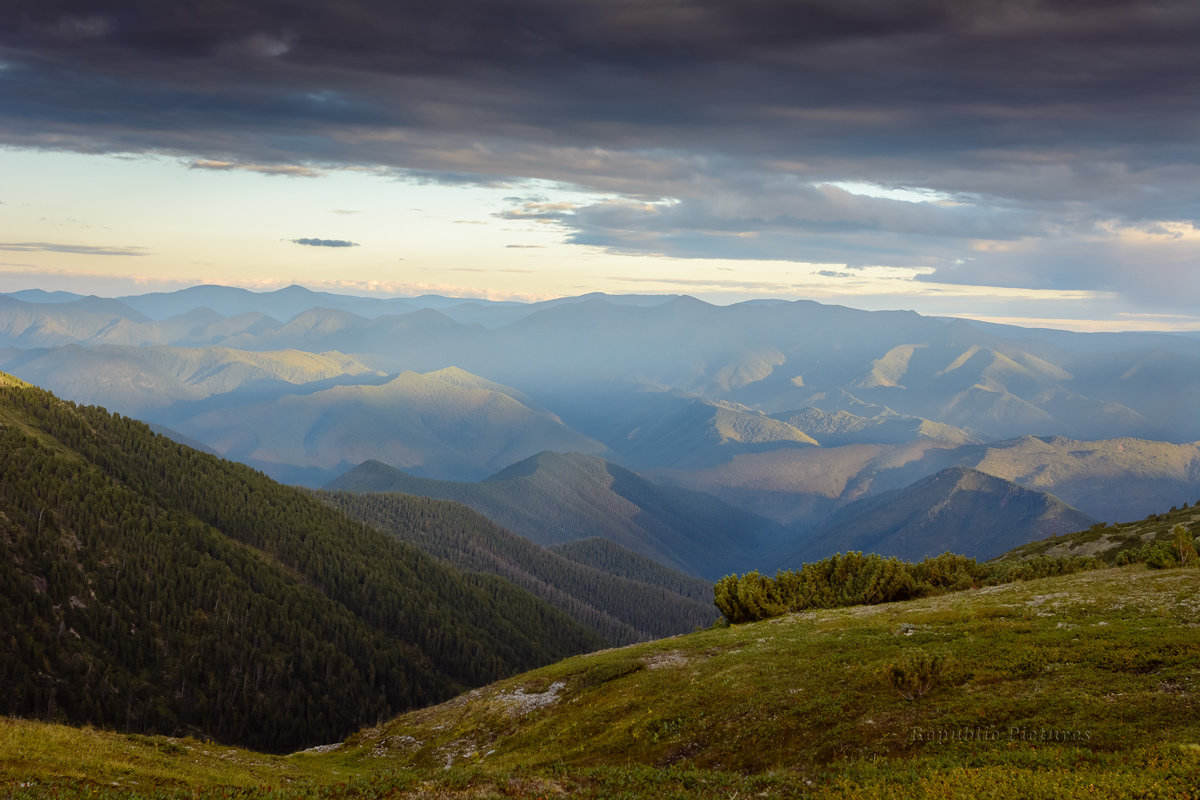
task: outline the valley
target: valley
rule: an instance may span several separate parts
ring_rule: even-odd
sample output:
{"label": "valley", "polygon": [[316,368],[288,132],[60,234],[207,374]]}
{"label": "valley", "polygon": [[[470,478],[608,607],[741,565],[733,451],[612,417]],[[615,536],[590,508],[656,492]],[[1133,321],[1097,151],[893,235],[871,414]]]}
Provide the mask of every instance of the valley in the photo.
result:
{"label": "valley", "polygon": [[1198,0],[920,0],[303,0],[0,0],[0,800],[1059,800],[1200,800],[1200,61]]}
{"label": "valley", "polygon": [[[1200,433],[1187,402],[1200,352],[1195,338],[1160,335],[1069,336],[794,302],[716,307],[685,297],[587,296],[531,305],[427,297],[388,302],[290,289],[268,294],[199,286],[183,292],[111,299],[20,293],[0,299],[0,388],[0,542],[5,550],[0,637],[7,640],[0,776],[15,796],[218,796],[233,790],[247,797],[649,795],[889,796],[896,786],[966,798],[983,790],[1051,792],[1068,773],[1113,798],[1159,786],[1163,797],[1187,797],[1196,776],[1194,569],[1171,564],[1176,530],[1195,530],[1200,481]],[[853,550],[916,562],[948,551],[996,565],[1011,583],[957,577],[956,591],[923,588],[885,605],[770,611],[771,619],[730,625],[714,603],[714,582],[790,570]],[[907,701],[885,679],[889,665],[932,654],[952,665],[923,700]],[[1036,749],[1016,731],[1087,732]]]}
{"label": "valley", "polygon": [[[350,488],[369,462],[405,473],[388,489],[458,500],[542,545],[600,536],[699,577],[752,565],[773,570],[797,554],[824,552],[859,540],[831,538],[830,529],[858,503],[896,491],[925,498],[922,540],[908,555],[965,546],[973,556],[990,553],[954,536],[952,516],[936,516],[952,484],[922,483],[949,469],[974,469],[1075,509],[1056,527],[1040,515],[1004,521],[1014,537],[1030,540],[1091,520],[1114,522],[1141,516],[1200,495],[1200,419],[1187,399],[1200,393],[1200,340],[1183,334],[1073,334],[798,302],[764,301],[717,307],[686,296],[591,295],[528,304],[438,297],[383,299],[315,292],[296,286],[270,293],[201,285],[178,292],[103,298],[21,291],[0,298],[0,368],[74,400],[141,418],[168,435],[250,465],[285,483]],[[697,549],[670,542],[672,526],[693,525],[679,503],[714,521],[714,538]],[[618,482],[654,508],[603,486],[586,488],[585,458],[599,459],[624,476]],[[535,456],[543,460],[528,476],[500,475]],[[882,542],[887,530],[861,532]]]}

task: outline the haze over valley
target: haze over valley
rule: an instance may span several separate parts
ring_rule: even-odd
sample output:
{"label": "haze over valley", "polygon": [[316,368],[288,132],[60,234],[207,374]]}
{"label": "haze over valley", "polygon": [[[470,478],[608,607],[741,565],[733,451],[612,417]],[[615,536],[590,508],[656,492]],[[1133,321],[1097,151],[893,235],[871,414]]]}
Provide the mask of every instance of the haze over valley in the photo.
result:
{"label": "haze over valley", "polygon": [[[790,566],[799,558],[852,547],[917,558],[951,549],[983,558],[1046,535],[1147,515],[1200,493],[1200,422],[1190,398],[1200,395],[1200,338],[1167,334],[1075,334],[798,302],[764,301],[717,307],[686,296],[584,296],[534,304],[427,297],[388,300],[313,292],[297,286],[268,293],[207,285],[178,292],[107,299],[31,292],[0,296],[0,368],[70,399],[144,419],[172,436],[258,468],[284,482],[361,491],[395,491],[458,500],[533,541],[548,545],[601,536],[676,568],[714,579],[725,570]],[[1036,505],[1000,523],[1004,536],[963,538],[958,531],[989,505],[977,499],[974,515],[935,510],[984,491],[977,481],[928,481],[949,469],[991,475],[990,491]],[[863,502],[893,495],[906,497],[923,523],[899,545],[889,523],[877,519],[850,539],[836,531]],[[685,509],[708,508],[690,521]]]}
{"label": "haze over valley", "polygon": [[971,799],[987,797],[1196,800],[1200,777],[1200,91],[1200,4],[1194,0],[438,0],[3,0],[0,4],[0,797],[21,800],[632,798]]}

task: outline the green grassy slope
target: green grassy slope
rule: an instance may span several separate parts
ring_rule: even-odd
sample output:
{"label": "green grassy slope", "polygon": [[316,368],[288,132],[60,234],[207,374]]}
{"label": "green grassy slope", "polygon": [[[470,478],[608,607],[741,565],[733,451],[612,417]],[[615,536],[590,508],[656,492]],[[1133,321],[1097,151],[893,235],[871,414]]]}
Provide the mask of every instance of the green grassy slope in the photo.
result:
{"label": "green grassy slope", "polygon": [[[1184,744],[1200,741],[1200,641],[1194,637],[1200,570],[1149,570],[1134,566],[1007,585],[903,603],[811,612],[576,658],[467,695],[435,709],[417,711],[351,739],[349,746],[368,749],[384,744],[400,761],[428,767],[445,761],[452,748],[494,753],[478,760],[497,767],[565,764],[582,767],[632,761],[653,765],[684,763],[702,768],[743,771],[790,769],[811,775],[847,756],[907,760],[935,751],[916,732],[981,728],[1002,733],[1004,741],[965,748],[984,761],[1011,762],[1030,757],[1026,741],[1010,741],[1009,731],[1080,731],[1066,743],[1084,761],[1154,742]],[[917,702],[904,701],[883,677],[885,667],[917,649],[951,654],[954,664],[937,686]]]}
{"label": "green grassy slope", "polygon": [[459,573],[397,539],[348,519],[304,492],[274,483],[261,474],[154,435],[145,425],[92,407],[79,407],[4,376],[0,380],[0,643],[0,712],[140,731],[195,733],[270,749],[285,749],[339,737],[368,721],[451,696],[464,688],[601,645],[600,639],[557,610],[500,578]]}
{"label": "green grassy slope", "polygon": [[1173,527],[1180,524],[1191,531],[1200,531],[1200,502],[1193,504],[1184,503],[1180,508],[1172,507],[1168,512],[1152,514],[1141,520],[1112,524],[1099,523],[1084,530],[1043,539],[1020,546],[1004,554],[1001,558],[1024,558],[1042,555],[1057,556],[1093,556],[1111,565],[1124,553],[1135,551],[1158,542],[1171,544]]}
{"label": "green grassy slope", "polygon": [[[1200,643],[1195,634],[1200,570],[1132,566],[1022,582],[901,603],[808,612],[577,657],[472,691],[440,706],[415,711],[355,735],[330,752],[272,760],[246,752],[216,754],[192,741],[116,741],[99,733],[0,725],[0,781],[36,783],[13,792],[15,797],[53,796],[38,788],[58,779],[57,794],[118,796],[113,780],[153,797],[150,787],[184,786],[200,797],[218,797],[222,781],[253,797],[720,797],[996,798],[1011,797],[1194,798],[1200,782]],[[909,702],[884,678],[889,667],[919,652],[948,655],[950,665],[924,696]],[[107,747],[124,769],[100,769],[86,778],[53,778],[80,773],[65,748],[87,753]],[[193,769],[194,779],[155,775]],[[65,743],[54,747],[38,744],[54,736]]]}
{"label": "green grassy slope", "polygon": [[509,580],[559,608],[613,644],[625,644],[685,632],[710,624],[716,616],[712,601],[712,584],[669,570],[615,545],[610,568],[582,563],[531,542],[504,529],[470,509],[456,503],[394,493],[319,492],[318,497],[352,517],[387,532],[460,569],[494,574]]}

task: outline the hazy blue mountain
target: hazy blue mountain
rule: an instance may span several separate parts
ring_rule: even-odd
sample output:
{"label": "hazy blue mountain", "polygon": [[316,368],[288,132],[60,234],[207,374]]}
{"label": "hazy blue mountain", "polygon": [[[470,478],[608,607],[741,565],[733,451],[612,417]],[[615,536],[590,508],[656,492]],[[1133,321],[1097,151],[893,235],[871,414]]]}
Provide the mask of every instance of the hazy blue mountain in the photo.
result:
{"label": "hazy blue mountain", "polygon": [[[872,443],[899,443],[922,439],[926,439],[953,444],[978,443],[978,438],[959,428],[925,419],[898,414],[890,409],[882,408],[876,413],[855,414],[843,409],[830,414],[813,405],[796,411],[772,414],[773,418],[780,420],[805,433],[823,446],[835,447],[847,444]],[[863,403],[863,409],[870,408]]]}
{"label": "hazy blue mountain", "polygon": [[[491,329],[502,327],[522,319],[543,309],[575,304],[594,299],[602,299],[612,304],[640,307],[650,307],[660,305],[674,299],[678,295],[612,295],[599,292],[594,292],[576,297],[559,298],[532,303],[524,303],[469,300],[450,305],[430,305],[425,307],[440,310],[444,315],[464,324],[477,323]],[[414,303],[422,299],[415,298]]]}
{"label": "hazy blue mountain", "polygon": [[423,307],[406,300],[363,297],[313,291],[297,285],[269,292],[255,292],[240,288],[212,285],[202,285],[172,292],[154,293],[123,297],[121,301],[152,319],[161,320],[187,313],[199,308],[208,308],[225,317],[255,312],[267,315],[281,322],[285,322],[310,309],[320,307],[351,312],[362,317],[404,313]]}
{"label": "hazy blue mountain", "polygon": [[123,414],[142,416],[152,409],[166,408],[178,402],[195,401],[204,397],[204,393],[197,388],[189,386],[169,371],[153,365],[143,358],[143,348],[90,348],[72,344],[61,347],[18,351],[0,362],[0,368],[22,379],[77,402],[102,406]]}
{"label": "hazy blue mountain", "polygon": [[818,445],[814,439],[792,425],[749,408],[721,401],[712,401],[675,391],[647,391],[635,385],[581,383],[569,391],[543,394],[544,403],[562,413],[567,423],[607,445],[617,459],[635,469],[679,468],[687,469],[721,463],[741,453],[758,452],[784,447],[804,447]]}
{"label": "hazy blue mountain", "polygon": [[104,341],[109,337],[127,332],[131,338],[137,338],[136,333],[139,324],[147,321],[144,316],[114,300],[90,297],[64,302],[27,302],[0,294],[0,345],[26,348],[49,347]]}
{"label": "hazy blue mountain", "polygon": [[342,296],[294,287],[262,294],[223,287],[195,287],[181,292],[107,300],[88,298],[62,303],[24,302],[9,295],[0,300],[0,346],[30,348],[71,344],[218,345],[247,350],[295,349],[344,352],[383,372],[432,371],[452,364],[536,396],[556,396],[560,416],[574,418],[572,405],[590,403],[584,384],[625,384],[652,391],[677,392],[773,416],[814,407],[831,414],[856,408],[831,405],[831,399],[842,395],[907,416],[961,429],[976,438],[1001,439],[1027,434],[1097,439],[1122,435],[1176,442],[1200,440],[1200,420],[1183,400],[1200,392],[1200,343],[1194,336],[1081,334],[1016,329],[925,317],[909,312],[869,312],[809,302],[750,302],[718,307],[688,297],[584,296],[528,305],[430,297],[399,300]]}
{"label": "hazy blue mountain", "polygon": [[[586,296],[526,304],[431,296],[396,300],[344,296],[295,288],[259,293],[220,287],[195,287],[185,291],[120,299],[82,298],[50,303],[0,296],[0,359],[17,375],[42,382],[73,398],[102,402],[162,424],[285,479],[316,483],[372,456],[426,476],[478,479],[542,449],[588,451],[785,522],[812,525],[852,501],[901,487],[953,465],[985,469],[983,445],[1031,436],[1089,442],[1135,439],[1184,447],[1200,438],[1200,418],[1191,399],[1200,396],[1200,338],[1162,334],[1074,334],[924,317],[911,312],[869,312],[811,302],[757,301],[717,307],[689,297]],[[1033,473],[999,476],[1055,493],[1101,519],[1127,507],[1169,505],[1197,482],[1182,466],[1120,457],[1112,474],[1067,454],[1081,475],[1056,486],[1037,485]],[[400,392],[380,401],[383,375],[436,373],[452,365],[505,388],[500,393],[571,433],[564,437],[517,434],[510,448],[500,440],[524,424],[465,409],[449,423],[431,401]],[[127,348],[212,347],[262,354],[290,350],[349,359],[361,366],[306,381],[231,364],[207,380],[103,346],[119,344]],[[1040,456],[1026,447],[1021,459],[1037,469]]]}
{"label": "hazy blue mountain", "polygon": [[338,386],[313,392],[282,393],[266,399],[250,396],[243,403],[236,397],[219,408],[169,420],[171,427],[212,447],[224,456],[256,465],[273,475],[284,475],[279,466],[310,469],[306,483],[319,485],[363,460],[378,459],[429,477],[467,479],[479,478],[545,449],[603,452],[603,445],[567,427],[556,416],[533,405],[521,392],[453,368],[428,373],[404,372],[383,384]]}
{"label": "hazy blue mountain", "polygon": [[[618,304],[643,306],[656,305],[666,301],[673,296],[615,295],[594,293],[577,298],[561,298],[535,303],[459,298],[428,294],[415,297],[371,297],[315,291],[296,285],[273,291],[256,292],[244,289],[215,285],[203,285],[170,292],[151,293],[117,298],[127,305],[154,320],[163,320],[201,308],[208,308],[226,317],[250,313],[261,313],[285,323],[305,312],[319,308],[348,312],[368,320],[387,315],[401,315],[422,309],[438,310],[455,320],[465,323],[480,323],[489,328],[507,324],[544,308],[562,304],[569,304],[599,296]],[[19,299],[41,302],[61,302],[82,297],[63,292],[47,293],[40,290],[28,290],[11,294]]]}
{"label": "hazy blue mountain", "polygon": [[64,291],[47,291],[39,289],[27,289],[6,294],[10,297],[27,302],[44,303],[53,303],[70,302],[83,299],[85,295]]}
{"label": "hazy blue mountain", "polygon": [[542,452],[476,483],[421,480],[378,461],[365,462],[328,484],[326,489],[362,492],[399,492],[460,502],[510,530],[542,545],[557,545],[580,539],[602,537],[660,563],[712,580],[754,561],[754,555],[782,534],[778,527],[756,515],[738,510],[702,493],[657,485],[631,471],[584,454]]}
{"label": "hazy blue mountain", "polygon": [[995,557],[1017,546],[1052,535],[1077,531],[1091,526],[1096,520],[1049,494],[1032,490],[974,469],[957,467],[936,473],[909,486],[859,500],[841,509],[814,531],[780,553],[779,565],[793,568],[806,561],[818,560],[836,552],[863,551],[915,561],[948,551],[981,559]]}
{"label": "hazy blue mountain", "polygon": [[482,326],[460,324],[436,310],[425,309],[401,315],[384,315],[369,320],[346,311],[315,308],[301,313],[283,325],[260,334],[252,331],[232,335],[221,343],[226,346],[250,350],[296,349],[323,352],[331,350],[353,354],[375,368],[394,373],[406,370],[435,370],[457,363],[453,357],[456,353],[471,354],[487,332]]}
{"label": "hazy blue mountain", "polygon": [[1116,430],[1147,436],[1154,427],[1146,417],[1121,403],[1088,395],[1097,389],[1093,381],[1082,381],[1067,368],[1075,362],[1066,359],[1054,364],[1029,352],[1008,347],[936,342],[896,346],[872,361],[869,369],[848,387],[858,398],[888,406],[902,413],[928,418],[959,427],[985,431],[994,437],[1003,438],[1029,433],[1055,433],[1089,439]]}
{"label": "hazy blue mountain", "polygon": [[195,328],[185,338],[173,343],[182,346],[200,346],[222,344],[227,346],[241,336],[253,341],[255,337],[267,335],[276,330],[284,324],[265,314],[260,312],[248,312],[229,317],[221,317],[207,326]]}
{"label": "hazy blue mountain", "polygon": [[1050,492],[1094,517],[1111,522],[1132,520],[1200,496],[1200,442],[1177,444],[1128,438],[1082,441],[1059,437],[1023,437],[987,446],[966,447],[959,455],[961,463],[1034,489]]}
{"label": "hazy blue mountain", "polygon": [[341,353],[312,353],[294,350],[263,353],[212,347],[201,348],[100,346],[92,348],[71,345],[59,348],[18,351],[7,357],[0,355],[0,366],[16,376],[79,402],[100,405],[119,412],[161,420],[185,410],[212,396],[231,392],[281,394],[304,385],[320,384],[340,378],[357,381],[382,378],[382,374]]}
{"label": "hazy blue mountain", "polygon": [[1085,441],[1056,437],[1025,436],[1001,442],[953,447],[930,440],[893,444],[863,444],[740,455],[725,463],[698,470],[657,471],[651,477],[711,494],[741,508],[750,509],[783,523],[815,524],[852,501],[903,487],[950,467],[970,467],[1038,491],[1049,492],[1097,519],[1114,522],[1132,519],[1187,500],[1200,492],[1200,443],[1178,444],[1129,438]]}
{"label": "hazy blue mountain", "polygon": [[[1025,434],[1099,438],[1116,434],[1184,442],[1200,438],[1200,418],[1163,405],[1161,394],[1126,368],[1105,371],[1096,353],[1041,344],[1033,345],[991,335],[964,321],[947,322],[902,312],[865,312],[804,302],[716,307],[685,297],[647,308],[618,306],[598,298],[582,303],[545,309],[490,333],[460,363],[466,368],[560,401],[555,409],[566,418],[575,418],[570,402],[593,403],[585,391],[570,397],[574,386],[625,383],[656,391],[675,390],[776,415],[817,405],[828,413],[856,410],[829,406],[829,399],[842,393],[868,404],[965,430],[972,436],[999,439]],[[1171,394],[1179,396],[1200,392],[1200,358],[1176,352]],[[1141,351],[1137,357],[1153,361],[1151,352]]]}
{"label": "hazy blue mountain", "polygon": [[[1089,333],[1046,328],[1031,328],[972,320],[969,324],[979,330],[1000,338],[1015,340],[1028,347],[1107,354],[1127,353],[1133,351],[1164,350],[1194,357],[1200,356],[1200,331],[1154,332],[1135,331],[1119,332],[1095,332]],[[950,322],[959,320],[946,319]]]}

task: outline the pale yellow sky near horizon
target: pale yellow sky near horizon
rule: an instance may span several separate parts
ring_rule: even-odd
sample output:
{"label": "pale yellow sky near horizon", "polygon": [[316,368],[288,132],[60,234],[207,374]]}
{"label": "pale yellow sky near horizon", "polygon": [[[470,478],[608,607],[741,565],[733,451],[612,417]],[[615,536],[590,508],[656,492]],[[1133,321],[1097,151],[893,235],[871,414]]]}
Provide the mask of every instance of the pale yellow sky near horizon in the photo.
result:
{"label": "pale yellow sky near horizon", "polygon": [[[422,183],[370,169],[332,169],[309,177],[203,165],[172,157],[91,155],[38,150],[3,149],[0,158],[0,293],[32,288],[114,296],[216,283],[266,291],[296,283],[315,289],[403,296],[427,293],[529,301],[587,293],[688,294],[720,304],[760,298],[805,299],[869,309],[911,309],[923,314],[1079,330],[1200,330],[1200,315],[1140,313],[1119,308],[1114,296],[1101,292],[948,284],[919,279],[933,269],[883,265],[849,268],[840,264],[712,258],[683,258],[613,252],[565,241],[568,232],[553,220],[501,216],[531,199],[568,207],[599,201],[605,196],[540,181],[490,186]],[[312,246],[295,243],[298,239],[350,242],[355,246]],[[871,187],[840,187],[868,193]]]}

